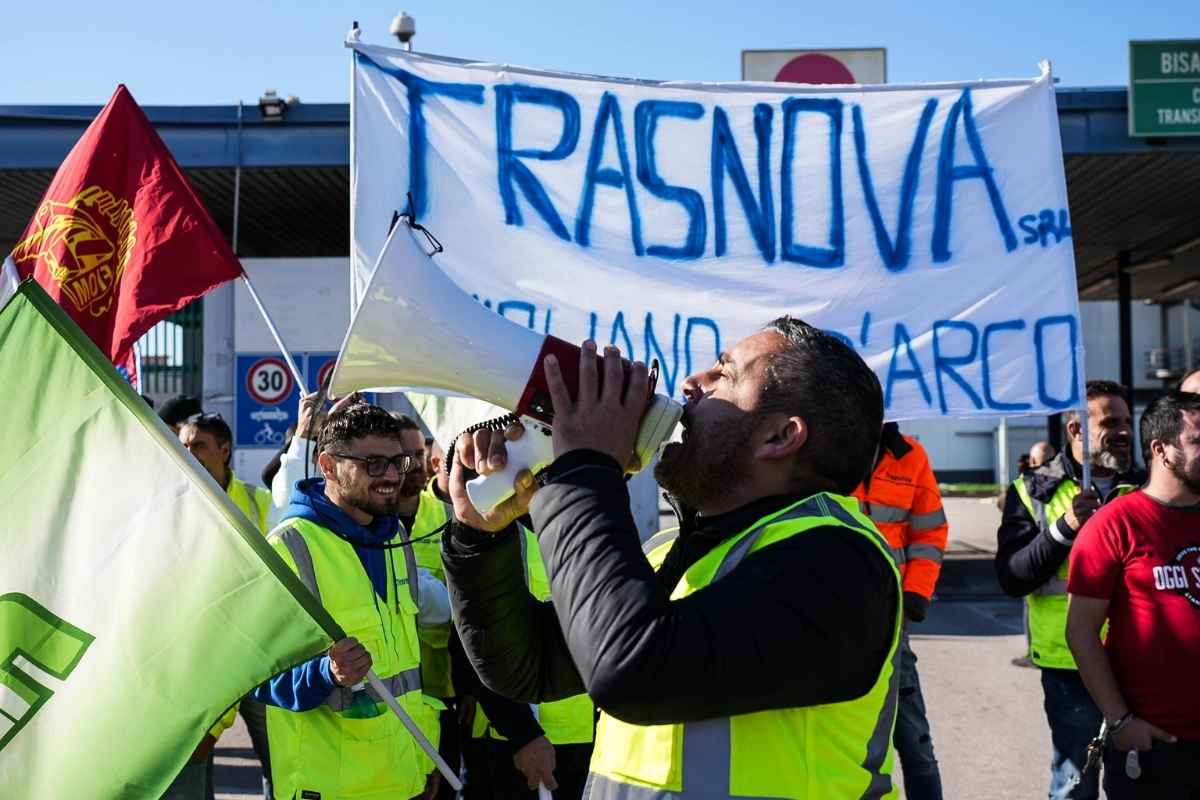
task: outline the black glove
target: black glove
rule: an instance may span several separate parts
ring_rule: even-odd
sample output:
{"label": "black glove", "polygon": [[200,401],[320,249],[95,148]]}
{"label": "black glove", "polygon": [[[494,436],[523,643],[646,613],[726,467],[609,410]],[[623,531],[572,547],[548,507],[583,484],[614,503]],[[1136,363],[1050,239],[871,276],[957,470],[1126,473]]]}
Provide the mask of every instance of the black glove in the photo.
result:
{"label": "black glove", "polygon": [[921,622],[926,618],[930,605],[929,599],[915,592],[905,591],[903,595],[904,616],[910,621],[915,622]]}

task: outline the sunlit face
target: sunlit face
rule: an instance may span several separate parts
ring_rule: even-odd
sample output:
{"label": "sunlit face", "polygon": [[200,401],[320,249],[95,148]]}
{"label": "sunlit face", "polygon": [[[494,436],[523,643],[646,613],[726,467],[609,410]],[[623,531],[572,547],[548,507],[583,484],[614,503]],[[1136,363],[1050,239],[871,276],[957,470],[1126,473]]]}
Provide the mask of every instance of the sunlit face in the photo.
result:
{"label": "sunlit face", "polygon": [[1200,394],[1200,370],[1196,370],[1187,377],[1180,386],[1180,390],[1186,392]]}
{"label": "sunlit face", "polygon": [[230,443],[218,443],[217,439],[213,434],[199,430],[195,425],[182,424],[179,433],[179,437],[182,444],[219,483],[226,479],[226,467],[231,451]]}
{"label": "sunlit face", "polygon": [[764,331],[741,340],[719,358],[716,364],[685,379],[682,390],[688,401],[681,421],[683,427],[682,442],[666,445],[655,469],[655,478],[666,490],[690,507],[708,506],[748,478],[751,460],[751,437],[759,422],[756,411],[766,376],[765,371],[770,356],[785,346],[786,340],[779,333]]}
{"label": "sunlit face", "polygon": [[426,478],[436,476],[444,463],[445,455],[441,446],[435,438],[427,445],[426,452]]}
{"label": "sunlit face", "polygon": [[413,456],[416,462],[413,468],[405,475],[399,492],[403,498],[412,498],[419,494],[423,489],[427,480],[426,461],[426,450],[424,442],[424,436],[421,431],[408,429],[402,432],[401,444],[405,454]]}
{"label": "sunlit face", "polygon": [[1124,399],[1109,394],[1088,400],[1088,431],[1091,454],[1091,461],[1094,466],[1119,472],[1126,472],[1132,464],[1133,421],[1129,408]]}
{"label": "sunlit face", "polygon": [[1184,425],[1178,443],[1163,443],[1161,454],[1156,452],[1155,457],[1162,460],[1163,464],[1189,492],[1200,495],[1200,411],[1184,411],[1183,416]]}
{"label": "sunlit face", "polygon": [[[373,517],[398,515],[401,498],[401,487],[404,477],[392,464],[381,477],[368,476],[366,463],[360,461],[327,453],[321,456],[332,456],[333,470],[326,470],[327,480],[336,484],[339,501]],[[391,458],[405,453],[401,441],[391,438],[371,435],[353,440],[338,452],[359,458],[380,457]]]}

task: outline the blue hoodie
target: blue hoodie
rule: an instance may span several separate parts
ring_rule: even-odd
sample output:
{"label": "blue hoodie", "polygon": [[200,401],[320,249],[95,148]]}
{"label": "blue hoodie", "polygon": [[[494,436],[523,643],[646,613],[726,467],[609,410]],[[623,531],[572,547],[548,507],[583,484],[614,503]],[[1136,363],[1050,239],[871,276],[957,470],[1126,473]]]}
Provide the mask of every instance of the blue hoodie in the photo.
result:
{"label": "blue hoodie", "polygon": [[[360,543],[381,544],[396,536],[400,528],[398,516],[376,517],[369,526],[360,525],[328,499],[324,491],[324,480],[315,478],[297,482],[282,520],[297,518],[311,521],[335,532],[350,541],[378,596],[387,602],[387,550],[360,546]],[[321,706],[337,686],[332,676],[328,654],[323,654],[274,677],[254,690],[252,697],[260,702],[294,711],[307,711]]]}

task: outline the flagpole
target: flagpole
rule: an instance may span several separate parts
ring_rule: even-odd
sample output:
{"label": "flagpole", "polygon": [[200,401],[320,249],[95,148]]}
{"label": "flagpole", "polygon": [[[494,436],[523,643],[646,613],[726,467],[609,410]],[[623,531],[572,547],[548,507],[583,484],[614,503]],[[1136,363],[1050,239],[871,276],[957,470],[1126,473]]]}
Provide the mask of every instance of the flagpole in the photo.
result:
{"label": "flagpole", "polygon": [[1088,416],[1086,403],[1080,413],[1080,428],[1082,439],[1082,463],[1081,490],[1086,491],[1090,490],[1092,485],[1090,457],[1090,445],[1088,429]]}
{"label": "flagpole", "polygon": [[[1085,446],[1082,455],[1084,462],[1079,466],[1083,469],[1080,478],[1080,491],[1085,492],[1092,488],[1092,444],[1087,432],[1087,376],[1084,371],[1084,349],[1081,344],[1076,353],[1078,366],[1075,372],[1075,380],[1079,380],[1079,390],[1084,399],[1082,406],[1079,411],[1079,432],[1084,439],[1081,444]],[[1104,498],[1100,498],[1103,504]]]}
{"label": "flagpole", "polygon": [[247,273],[243,270],[241,277],[242,282],[252,298],[286,362],[302,393],[307,390],[304,378],[284,342],[274,322],[251,282]]}
{"label": "flagpole", "polygon": [[[355,51],[351,50],[349,99],[350,127],[349,161],[350,195],[350,262],[349,277],[350,315],[353,316],[358,304],[358,294],[355,245],[354,237],[356,212],[355,205],[355,184],[356,180],[355,115],[356,106],[355,99]],[[354,20],[347,39],[360,42],[361,32],[358,21]]]}

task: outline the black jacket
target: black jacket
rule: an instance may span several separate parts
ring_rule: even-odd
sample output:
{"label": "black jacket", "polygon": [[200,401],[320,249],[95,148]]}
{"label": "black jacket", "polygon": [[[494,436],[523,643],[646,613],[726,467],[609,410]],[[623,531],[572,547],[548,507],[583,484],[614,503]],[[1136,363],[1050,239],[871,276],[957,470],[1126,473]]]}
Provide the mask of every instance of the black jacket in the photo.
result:
{"label": "black jacket", "polygon": [[[1029,513],[1013,485],[1007,489],[1001,523],[997,533],[997,551],[994,564],[1001,588],[1010,596],[1021,597],[1028,595],[1052,578],[1071,552],[1071,546],[1063,543]],[[1044,503],[1049,502],[1064,480],[1079,483],[1081,466],[1064,451],[1045,464],[1021,476],[1031,497]],[[1138,486],[1144,481],[1144,475],[1135,468],[1129,472],[1117,475],[1113,490],[1101,502],[1106,503],[1115,497],[1117,487],[1123,484]],[[1060,539],[1073,543],[1076,534],[1062,517],[1053,524]]]}
{"label": "black jacket", "polygon": [[888,558],[862,536],[831,525],[771,545],[749,556],[720,581],[679,601],[670,601],[670,593],[686,569],[719,544],[765,516],[803,499],[804,493],[766,498],[710,519],[684,519],[679,536],[657,574],[643,555],[622,472],[613,459],[591,451],[575,451],[557,459],[530,510],[555,601],[540,604],[525,589],[519,544],[512,530],[495,535],[483,534],[455,521],[442,541],[447,582],[460,638],[479,678],[496,692],[524,703],[558,699],[587,691],[599,707],[616,717],[637,724],[665,724],[850,700],[865,694],[875,682],[889,650],[900,600]]}

